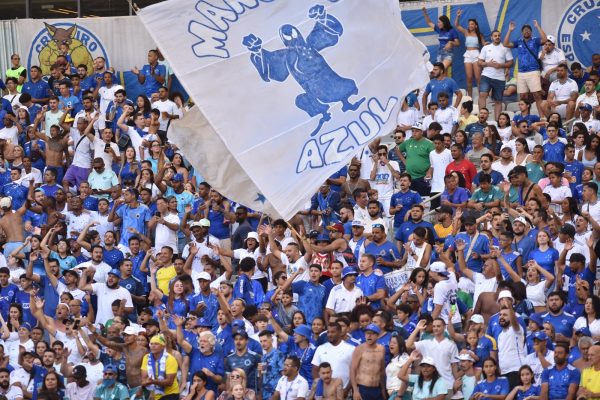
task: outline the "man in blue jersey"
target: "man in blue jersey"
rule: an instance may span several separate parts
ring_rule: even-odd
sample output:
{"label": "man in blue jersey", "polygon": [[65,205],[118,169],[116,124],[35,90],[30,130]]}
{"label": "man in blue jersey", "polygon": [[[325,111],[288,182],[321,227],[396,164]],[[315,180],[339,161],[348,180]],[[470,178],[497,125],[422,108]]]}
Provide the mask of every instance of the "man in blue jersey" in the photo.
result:
{"label": "man in blue jersey", "polygon": [[463,219],[463,224],[465,228],[465,232],[458,233],[455,237],[455,241],[461,239],[464,241],[465,245],[464,259],[467,267],[471,270],[475,272],[481,273],[484,261],[491,257],[489,245],[489,241],[486,235],[483,235],[478,231],[475,217],[471,216],[465,216]]}
{"label": "man in blue jersey", "polygon": [[393,225],[394,229],[398,229],[405,220],[405,216],[411,209],[414,204],[420,204],[422,200],[421,196],[415,191],[409,189],[412,183],[412,179],[409,173],[404,173],[400,175],[400,190],[396,193],[392,195],[390,203],[390,214],[394,216],[394,220]]}
{"label": "man in blue jersey", "polygon": [[566,313],[563,309],[565,303],[562,291],[554,291],[548,295],[547,300],[548,312],[541,315],[544,322],[548,322],[555,327],[555,341],[564,341],[569,342],[572,336],[575,319],[571,314]]}
{"label": "man in blue jersey", "polygon": [[545,369],[542,374],[541,379],[541,388],[540,399],[545,400],[574,400],[577,392],[580,380],[580,373],[578,369],[568,364],[569,346],[564,343],[557,343],[554,350],[554,359],[555,365],[551,368]]}
{"label": "man in blue jersey", "polygon": [[[24,83],[20,93],[25,93],[31,95],[31,100],[35,103],[41,104],[45,104],[48,100],[50,96],[50,88],[47,82],[42,79],[42,73],[41,69],[37,66],[32,66],[30,69],[30,80]],[[32,118],[35,116],[31,116]]]}
{"label": "man in blue jersey", "polygon": [[548,125],[546,129],[548,139],[543,146],[544,150],[544,162],[558,162],[562,163],[565,158],[565,151],[566,143],[558,137],[558,130],[559,128],[557,122],[552,121]]}
{"label": "man in blue jersey", "polygon": [[362,291],[364,296],[366,296],[367,300],[373,309],[377,309],[381,308],[381,300],[386,297],[386,285],[383,276],[379,275],[374,272],[374,267],[376,260],[372,254],[363,254],[360,258],[358,266],[360,273],[356,280],[356,284]]}
{"label": "man in blue jersey", "polygon": [[258,364],[261,360],[261,356],[248,348],[248,335],[245,330],[240,329],[233,333],[234,345],[234,352],[229,355],[225,358],[225,372],[231,372],[235,368],[241,368],[246,374],[248,388],[252,389],[256,391],[258,389],[257,374],[257,370]]}
{"label": "man in blue jersey", "polygon": [[413,232],[415,228],[420,226],[431,229],[434,236],[434,240],[438,240],[433,226],[430,222],[423,220],[424,208],[421,204],[414,204],[410,210],[410,215],[408,220],[401,225],[399,229],[397,229],[395,234],[395,238],[397,242],[397,248],[402,249],[404,243],[407,243],[409,237]]}
{"label": "man in blue jersey", "polygon": [[396,268],[400,266],[400,254],[398,250],[391,241],[387,240],[385,227],[381,224],[377,223],[372,226],[372,239],[365,242],[365,254],[371,254],[376,260],[375,269],[378,269],[384,273],[391,272],[393,268]]}

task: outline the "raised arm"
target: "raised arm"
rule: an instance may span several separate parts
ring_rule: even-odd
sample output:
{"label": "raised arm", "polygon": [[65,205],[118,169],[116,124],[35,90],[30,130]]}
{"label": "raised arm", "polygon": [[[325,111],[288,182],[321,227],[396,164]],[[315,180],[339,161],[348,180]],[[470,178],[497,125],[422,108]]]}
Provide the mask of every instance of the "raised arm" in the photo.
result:
{"label": "raised arm", "polygon": [[427,11],[426,7],[422,7],[422,13],[426,23],[431,29],[435,29],[435,25],[431,19],[430,18]]}
{"label": "raised arm", "polygon": [[462,10],[458,8],[454,22],[454,25],[456,29],[466,36],[468,32],[467,31],[465,28],[460,25],[460,18],[462,15]]}
{"label": "raised arm", "polygon": [[505,36],[503,43],[504,47],[511,48],[515,47],[514,46],[512,42],[510,41],[510,37],[512,33],[515,29],[516,26],[513,20],[509,23],[509,27]]}

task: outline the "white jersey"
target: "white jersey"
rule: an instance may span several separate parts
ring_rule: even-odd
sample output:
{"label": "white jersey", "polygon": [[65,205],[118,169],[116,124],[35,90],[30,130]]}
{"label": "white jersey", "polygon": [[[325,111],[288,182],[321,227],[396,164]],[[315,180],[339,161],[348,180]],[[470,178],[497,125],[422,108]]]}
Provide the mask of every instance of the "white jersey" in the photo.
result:
{"label": "white jersey", "polygon": [[[513,59],[512,51],[501,44],[496,45],[492,43],[484,46],[481,50],[478,58],[488,63],[492,61],[501,64],[503,64]],[[485,66],[482,71],[481,75],[492,79],[504,81],[505,79],[504,68],[496,68],[489,66]]]}

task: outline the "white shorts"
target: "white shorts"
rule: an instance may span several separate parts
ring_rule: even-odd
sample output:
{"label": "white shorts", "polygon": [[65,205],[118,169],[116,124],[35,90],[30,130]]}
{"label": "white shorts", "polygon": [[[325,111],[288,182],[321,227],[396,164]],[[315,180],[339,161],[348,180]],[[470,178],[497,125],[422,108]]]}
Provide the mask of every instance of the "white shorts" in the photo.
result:
{"label": "white shorts", "polygon": [[475,63],[479,60],[478,59],[480,53],[479,50],[466,50],[464,54],[464,63]]}
{"label": "white shorts", "polygon": [[561,117],[563,119],[567,118],[566,117],[567,108],[567,104],[561,104],[553,108],[553,112],[554,112],[558,113]]}

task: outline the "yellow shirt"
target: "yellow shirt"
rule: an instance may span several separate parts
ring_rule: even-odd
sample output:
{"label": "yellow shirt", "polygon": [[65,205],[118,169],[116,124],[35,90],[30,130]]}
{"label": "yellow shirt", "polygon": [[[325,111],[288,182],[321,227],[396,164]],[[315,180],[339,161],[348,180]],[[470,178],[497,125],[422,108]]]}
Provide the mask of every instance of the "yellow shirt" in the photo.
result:
{"label": "yellow shirt", "polygon": [[460,116],[458,122],[459,128],[457,129],[463,130],[467,127],[466,126],[472,123],[478,122],[478,117],[472,114],[468,114],[470,115],[466,118],[464,116]]}
{"label": "yellow shirt", "polygon": [[[583,369],[581,375],[580,386],[588,390],[593,393],[600,393],[600,371],[597,370],[596,371],[593,366]],[[593,399],[599,399],[597,397]],[[590,397],[588,400],[592,400]]]}
{"label": "yellow shirt", "polygon": [[[165,374],[168,375],[177,374],[179,368],[177,361],[174,356],[167,353],[167,358],[165,368]],[[159,395],[156,392],[153,399],[158,400],[162,397],[171,394],[179,393],[179,388],[178,384],[177,377],[174,378],[173,384],[169,386],[164,388],[164,393]],[[148,370],[148,360],[149,354],[146,354],[143,358],[141,366],[141,370],[146,374]],[[154,376],[158,376],[158,359],[155,367]]]}
{"label": "yellow shirt", "polygon": [[444,228],[442,224],[438,223],[439,224],[434,225],[434,229],[438,237],[438,238],[443,239],[447,237],[452,234],[453,225],[451,224],[448,228]]}
{"label": "yellow shirt", "polygon": [[175,268],[172,264],[172,266],[160,268],[156,273],[157,287],[167,296],[169,292],[169,284],[172,279],[177,276]]}

